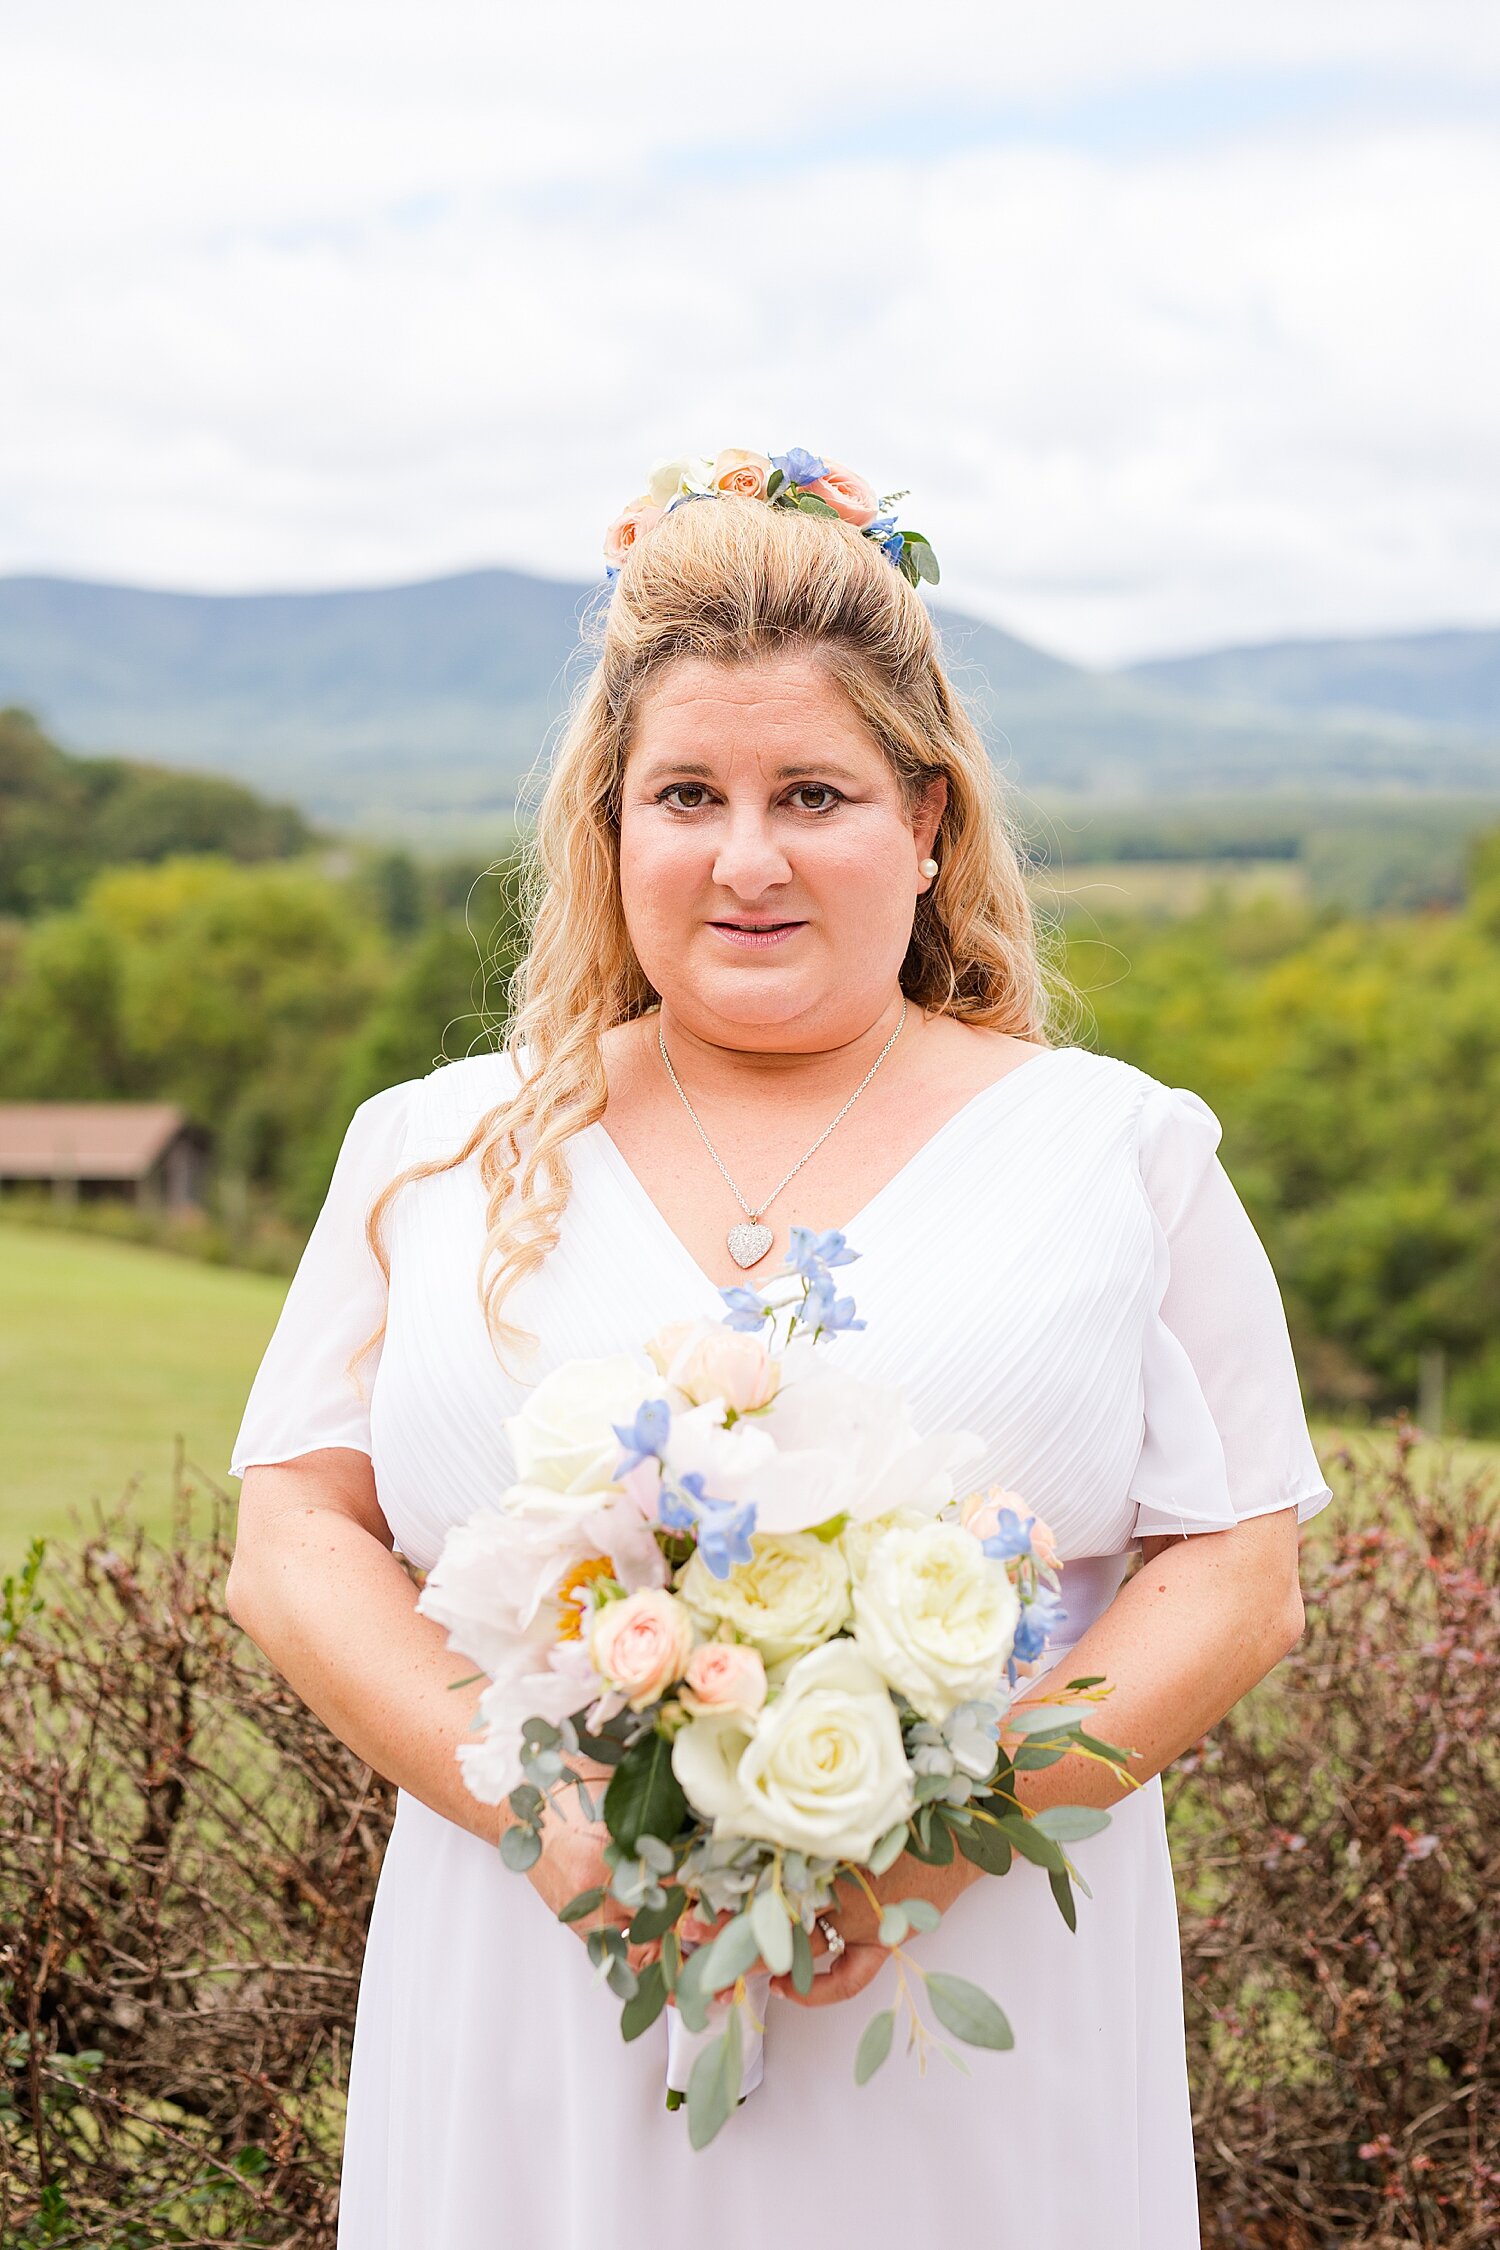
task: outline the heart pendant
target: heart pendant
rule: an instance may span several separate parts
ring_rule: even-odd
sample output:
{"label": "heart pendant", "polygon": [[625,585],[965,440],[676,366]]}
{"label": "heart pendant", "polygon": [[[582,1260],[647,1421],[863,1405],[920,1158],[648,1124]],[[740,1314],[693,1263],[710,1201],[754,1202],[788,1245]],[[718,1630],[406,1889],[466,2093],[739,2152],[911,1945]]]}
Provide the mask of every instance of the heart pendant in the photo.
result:
{"label": "heart pendant", "polygon": [[741,1268],[751,1267],[764,1256],[773,1242],[773,1230],[765,1225],[752,1223],[741,1223],[734,1226],[727,1235],[727,1246],[732,1257]]}

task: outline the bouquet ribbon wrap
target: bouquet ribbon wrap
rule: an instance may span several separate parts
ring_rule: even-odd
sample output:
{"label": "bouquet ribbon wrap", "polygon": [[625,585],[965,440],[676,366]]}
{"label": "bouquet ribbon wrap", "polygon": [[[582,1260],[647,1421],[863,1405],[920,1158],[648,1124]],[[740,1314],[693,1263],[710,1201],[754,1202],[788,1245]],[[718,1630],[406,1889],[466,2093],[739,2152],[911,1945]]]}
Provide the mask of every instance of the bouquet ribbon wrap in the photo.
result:
{"label": "bouquet ribbon wrap", "polygon": [[[669,2002],[665,2011],[668,2035],[667,2090],[686,2094],[692,2069],[699,2056],[723,2035],[724,2026],[734,2002],[718,1998],[709,2004],[706,2027],[697,2033],[688,2030],[675,2003]],[[771,1979],[768,1970],[751,1971],[744,1979],[748,2011],[742,2016],[742,2052],[741,2099],[761,2083],[764,2064],[764,2034],[756,2026],[765,2022]]]}

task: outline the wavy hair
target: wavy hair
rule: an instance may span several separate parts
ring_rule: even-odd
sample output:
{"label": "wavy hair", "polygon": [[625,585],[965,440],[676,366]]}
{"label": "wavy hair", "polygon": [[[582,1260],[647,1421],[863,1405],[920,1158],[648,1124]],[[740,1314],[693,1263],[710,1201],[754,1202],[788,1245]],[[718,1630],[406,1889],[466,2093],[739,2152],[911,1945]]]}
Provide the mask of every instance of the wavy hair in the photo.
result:
{"label": "wavy hair", "polygon": [[502,1318],[503,1301],[555,1246],[571,1185],[566,1143],[603,1116],[608,1095],[601,1036],[659,1005],[632,948],[619,893],[619,827],[622,780],[645,689],[673,662],[765,663],[785,651],[812,654],[843,689],[893,768],[909,811],[936,775],[947,779],[947,799],[934,847],[940,874],[919,898],[899,983],[914,1005],[1044,1043],[1067,986],[1042,955],[1012,823],[982,738],[945,675],[936,625],[916,590],[873,543],[848,523],[730,495],[673,507],[630,551],[606,601],[584,622],[583,646],[596,660],[574,697],[524,856],[521,903],[530,943],[512,981],[504,1050],[514,1064],[519,1091],[484,1114],[454,1155],[408,1166],[376,1198],[367,1221],[371,1248],[389,1278],[383,1217],[405,1184],[477,1158],[486,1194],[486,1236],[476,1284],[493,1346],[532,1344],[530,1333]]}

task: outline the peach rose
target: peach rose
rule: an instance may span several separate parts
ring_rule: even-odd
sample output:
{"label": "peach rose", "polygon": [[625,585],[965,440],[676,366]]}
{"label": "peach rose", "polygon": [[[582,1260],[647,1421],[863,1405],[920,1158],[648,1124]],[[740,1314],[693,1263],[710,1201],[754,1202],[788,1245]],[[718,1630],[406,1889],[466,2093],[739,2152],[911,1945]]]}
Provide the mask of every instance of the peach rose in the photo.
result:
{"label": "peach rose", "polygon": [[754,1715],[766,1704],[767,1685],[764,1663],[757,1649],[746,1644],[711,1642],[698,1645],[689,1660],[680,1699],[685,1708],[694,1715],[723,1710],[735,1710]]}
{"label": "peach rose", "polygon": [[625,1696],[631,1708],[638,1711],[659,1699],[672,1682],[682,1677],[693,1647],[695,1631],[690,1611],[666,1589],[648,1589],[605,1604],[595,1613],[589,1644],[591,1662],[608,1685]]}
{"label": "peach rose", "polygon": [[878,498],[868,481],[848,467],[825,457],[825,476],[801,489],[824,502],[846,521],[859,528],[871,522],[879,511]]}
{"label": "peach rose", "polygon": [[[1025,1525],[1031,1513],[1020,1494],[993,1486],[986,1494],[972,1493],[960,1503],[959,1522],[981,1541],[995,1534],[1001,1509],[1009,1508]],[[1034,1516],[1031,1520],[1030,1539],[1035,1560],[1043,1570],[1056,1570],[1059,1565],[1055,1536],[1045,1520]]]}
{"label": "peach rose", "polygon": [[781,1370],[758,1335],[732,1330],[717,1322],[704,1320],[669,1324],[647,1346],[648,1354],[665,1378],[682,1390],[696,1407],[718,1399],[741,1414],[766,1405],[778,1394]]}
{"label": "peach rose", "polygon": [[772,465],[768,457],[760,453],[743,449],[724,449],[715,457],[712,470],[712,482],[715,489],[764,500]]}
{"label": "peach rose", "polygon": [[653,502],[647,493],[632,501],[610,526],[605,536],[604,551],[606,563],[617,568],[621,566],[630,548],[661,518],[664,510]]}

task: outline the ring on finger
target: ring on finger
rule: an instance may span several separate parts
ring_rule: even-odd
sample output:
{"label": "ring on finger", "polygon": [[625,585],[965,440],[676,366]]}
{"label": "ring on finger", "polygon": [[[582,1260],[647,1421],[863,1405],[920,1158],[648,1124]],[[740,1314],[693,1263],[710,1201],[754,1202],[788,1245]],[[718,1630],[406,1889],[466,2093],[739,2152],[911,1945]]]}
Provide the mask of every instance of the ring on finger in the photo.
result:
{"label": "ring on finger", "polygon": [[819,1914],[816,1918],[816,1926],[824,1937],[830,1959],[837,1962],[846,1948],[846,1941],[842,1933],[828,1917]]}

